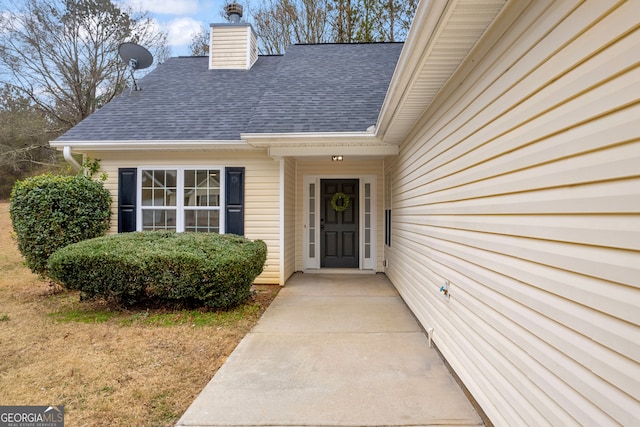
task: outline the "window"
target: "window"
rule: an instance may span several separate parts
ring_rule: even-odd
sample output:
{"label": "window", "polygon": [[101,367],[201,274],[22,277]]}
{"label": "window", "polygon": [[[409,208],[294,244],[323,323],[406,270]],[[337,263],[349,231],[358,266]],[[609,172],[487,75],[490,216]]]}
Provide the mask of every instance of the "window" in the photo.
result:
{"label": "window", "polygon": [[140,169],[141,211],[139,229],[144,231],[159,230],[166,230],[194,232],[209,232],[220,233],[222,229],[223,217],[221,213],[222,199],[222,169],[214,169],[176,168],[174,169]]}
{"label": "window", "polygon": [[220,170],[184,170],[184,201],[185,231],[204,232],[220,232]]}
{"label": "window", "polygon": [[142,230],[176,230],[177,224],[177,170],[143,170],[141,179],[142,195],[141,199],[142,205]]}
{"label": "window", "polygon": [[373,229],[372,216],[372,207],[373,209],[371,183],[365,181],[364,186],[364,246],[364,258],[368,259],[372,257],[372,233]]}

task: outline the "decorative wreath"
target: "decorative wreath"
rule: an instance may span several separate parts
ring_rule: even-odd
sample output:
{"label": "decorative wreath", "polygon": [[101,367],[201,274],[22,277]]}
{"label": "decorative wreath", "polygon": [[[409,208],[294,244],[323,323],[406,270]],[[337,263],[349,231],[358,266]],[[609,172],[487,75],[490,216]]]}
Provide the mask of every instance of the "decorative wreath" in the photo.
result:
{"label": "decorative wreath", "polygon": [[[333,196],[331,200],[331,205],[333,209],[337,212],[342,212],[346,211],[349,207],[350,201],[349,196],[341,192],[336,192]],[[342,201],[341,205],[338,205],[338,200]]]}

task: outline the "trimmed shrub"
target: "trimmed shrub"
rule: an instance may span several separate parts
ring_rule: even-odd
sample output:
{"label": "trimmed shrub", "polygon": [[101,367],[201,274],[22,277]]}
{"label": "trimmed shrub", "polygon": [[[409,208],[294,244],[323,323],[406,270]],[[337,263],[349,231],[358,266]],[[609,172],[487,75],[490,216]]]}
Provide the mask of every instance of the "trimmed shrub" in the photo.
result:
{"label": "trimmed shrub", "polygon": [[227,309],[242,303],[250,294],[250,288],[255,278],[262,272],[266,260],[267,246],[262,240],[251,241],[239,236],[201,233],[147,232],[134,232],[102,237],[70,245],[54,253],[49,260],[49,275],[67,288],[81,290],[83,298],[102,298],[123,305],[164,304],[187,306],[201,306],[218,309]]}
{"label": "trimmed shrub", "polygon": [[111,197],[101,182],[97,182],[83,176],[40,175],[16,182],[11,193],[10,204],[10,216],[17,239],[19,249],[31,271],[38,274],[47,275],[47,263],[49,256],[57,250],[70,244],[104,235],[109,226]]}

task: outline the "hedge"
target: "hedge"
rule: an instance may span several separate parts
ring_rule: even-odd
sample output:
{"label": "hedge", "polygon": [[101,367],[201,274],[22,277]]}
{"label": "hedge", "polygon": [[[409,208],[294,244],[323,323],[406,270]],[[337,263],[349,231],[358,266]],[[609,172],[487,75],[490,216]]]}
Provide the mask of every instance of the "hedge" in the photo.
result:
{"label": "hedge", "polygon": [[104,235],[109,226],[111,198],[109,193],[101,183],[82,176],[40,175],[16,182],[11,193],[10,204],[10,216],[16,236],[19,250],[25,259],[27,266],[35,273],[47,276],[47,260],[54,251],[70,244]]}
{"label": "hedge", "polygon": [[135,232],[107,236],[73,244],[54,253],[49,259],[49,275],[67,288],[80,290],[83,298],[103,298],[121,305],[167,304],[185,306],[201,306],[218,309],[227,309],[242,303],[250,294],[250,287],[256,277],[262,272],[266,258],[267,246],[262,240],[251,241],[239,236],[202,233],[148,232]]}

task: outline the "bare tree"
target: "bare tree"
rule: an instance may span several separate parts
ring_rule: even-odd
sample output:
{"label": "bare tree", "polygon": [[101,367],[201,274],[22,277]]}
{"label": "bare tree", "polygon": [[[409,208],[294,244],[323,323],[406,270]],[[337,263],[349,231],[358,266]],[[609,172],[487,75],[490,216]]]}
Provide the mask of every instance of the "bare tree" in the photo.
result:
{"label": "bare tree", "polygon": [[293,39],[293,30],[290,25],[290,12],[284,3],[288,0],[269,0],[269,2],[262,5],[255,10],[253,16],[254,25],[259,36],[260,46],[261,53],[269,55],[282,54]]}
{"label": "bare tree", "polygon": [[359,19],[360,12],[357,6],[357,0],[329,0],[329,6],[330,16],[329,21],[331,28],[332,41],[336,43],[353,43],[356,39],[356,31]]}
{"label": "bare tree", "polygon": [[0,90],[0,199],[7,199],[16,179],[21,179],[56,163],[57,153],[48,146],[49,139],[58,135],[50,132],[51,123],[43,113],[35,108],[32,102],[7,85],[4,85]]}
{"label": "bare tree", "polygon": [[377,0],[359,0],[360,20],[358,29],[356,33],[356,40],[359,42],[366,42],[385,41],[379,33],[379,29],[382,23],[380,17],[381,17],[383,5],[381,1]]}
{"label": "bare tree", "polygon": [[385,0],[380,11],[379,22],[377,28],[381,40],[393,42],[403,40],[406,38],[411,25],[418,0]]}
{"label": "bare tree", "polygon": [[327,33],[328,13],[327,0],[271,0],[255,10],[253,14],[253,20],[257,31],[260,37],[261,49],[265,54],[282,54],[290,43],[320,43],[328,41]]}
{"label": "bare tree", "polygon": [[0,18],[0,70],[4,81],[17,89],[52,119],[58,122],[61,130],[66,130],[88,116],[123,90],[127,83],[124,64],[119,60],[117,51],[119,44],[125,41],[132,41],[149,47],[160,61],[167,56],[166,34],[158,31],[146,14],[125,9],[108,0],[26,0],[17,7],[3,3]]}
{"label": "bare tree", "polygon": [[418,0],[267,0],[253,13],[253,19],[261,40],[263,52],[269,54],[282,54],[290,43],[316,43],[331,42],[336,43],[381,42],[402,40],[406,37]]}
{"label": "bare tree", "polygon": [[301,43],[316,44],[328,41],[328,38],[324,35],[327,33],[328,13],[328,6],[326,1],[312,0],[301,0],[297,6],[293,2],[289,8],[292,14],[291,21],[294,31],[295,43]]}
{"label": "bare tree", "polygon": [[200,26],[198,31],[192,35],[190,46],[190,54],[193,56],[207,56],[209,53],[210,32],[206,30],[204,26]]}

